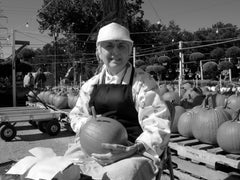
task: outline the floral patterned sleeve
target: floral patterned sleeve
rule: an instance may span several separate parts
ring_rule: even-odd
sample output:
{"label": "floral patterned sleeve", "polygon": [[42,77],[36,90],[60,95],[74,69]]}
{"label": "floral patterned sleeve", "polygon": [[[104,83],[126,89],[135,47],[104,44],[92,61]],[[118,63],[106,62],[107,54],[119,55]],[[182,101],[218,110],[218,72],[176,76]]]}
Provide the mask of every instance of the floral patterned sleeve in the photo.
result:
{"label": "floral patterned sleeve", "polygon": [[135,79],[133,87],[133,96],[135,99],[136,107],[138,114],[139,122],[144,132],[138,137],[136,141],[144,144],[146,151],[155,157],[159,157],[162,153],[164,148],[167,144],[170,138],[170,113],[165,103],[161,98],[159,94],[159,89],[156,82],[149,75],[144,72],[140,70],[136,69]]}

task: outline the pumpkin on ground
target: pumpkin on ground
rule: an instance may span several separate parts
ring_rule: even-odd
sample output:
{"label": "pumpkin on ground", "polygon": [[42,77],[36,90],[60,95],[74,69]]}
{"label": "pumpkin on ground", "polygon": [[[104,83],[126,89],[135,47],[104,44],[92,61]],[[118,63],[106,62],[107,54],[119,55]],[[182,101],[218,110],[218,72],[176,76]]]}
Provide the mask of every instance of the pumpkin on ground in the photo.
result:
{"label": "pumpkin on ground", "polygon": [[234,120],[224,122],[219,128],[217,132],[217,141],[219,146],[225,151],[229,153],[238,154],[240,154],[240,140],[239,142],[240,136],[240,130],[239,111],[237,115]]}
{"label": "pumpkin on ground", "polygon": [[80,143],[83,149],[86,154],[90,155],[93,153],[104,154],[110,152],[102,147],[102,143],[118,144],[127,145],[128,137],[127,132],[123,125],[121,123],[114,119],[106,117],[100,116],[102,117],[93,118],[86,123],[80,131],[79,138],[80,136]]}

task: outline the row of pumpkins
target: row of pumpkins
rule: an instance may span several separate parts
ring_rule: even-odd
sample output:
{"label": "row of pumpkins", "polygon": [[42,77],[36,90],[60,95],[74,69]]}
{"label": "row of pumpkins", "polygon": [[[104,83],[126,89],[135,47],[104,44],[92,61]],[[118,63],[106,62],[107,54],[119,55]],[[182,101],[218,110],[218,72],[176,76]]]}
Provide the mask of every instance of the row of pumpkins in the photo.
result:
{"label": "row of pumpkins", "polygon": [[68,90],[64,88],[59,88],[58,87],[44,91],[32,90],[34,91],[29,91],[28,96],[28,101],[31,102],[35,102],[39,101],[44,103],[48,105],[51,105],[57,108],[58,109],[72,109],[75,105],[77,101],[78,97],[79,90],[76,88],[72,88],[69,90]]}
{"label": "row of pumpkins", "polygon": [[189,86],[181,88],[180,96],[178,89],[172,86],[171,88],[167,87],[165,92],[163,91],[165,84],[159,88],[161,89],[163,99],[167,102],[172,115],[172,133],[178,133],[185,137],[190,138],[195,138],[201,142],[221,147],[225,152],[236,154],[240,154],[240,123],[239,119],[240,105],[240,96],[238,91],[235,91],[235,93],[228,93],[224,94],[219,91],[212,91],[208,88],[204,87],[193,87]]}
{"label": "row of pumpkins", "polygon": [[[180,96],[178,87],[173,85],[160,85],[159,87],[160,93],[163,99],[168,105],[172,115],[172,133],[178,133],[187,138],[196,138],[201,142],[219,146],[228,153],[240,154],[240,125],[239,121],[240,97],[237,90],[235,94],[231,93],[224,94],[219,91],[212,91],[207,87],[194,87],[190,84],[184,84],[180,90]],[[28,97],[31,102],[38,100],[38,99],[43,102],[54,106],[59,109],[65,109],[74,107],[78,98],[78,89],[65,90],[67,89],[56,88],[56,89],[44,91],[30,91]],[[36,94],[38,98],[34,98]]]}

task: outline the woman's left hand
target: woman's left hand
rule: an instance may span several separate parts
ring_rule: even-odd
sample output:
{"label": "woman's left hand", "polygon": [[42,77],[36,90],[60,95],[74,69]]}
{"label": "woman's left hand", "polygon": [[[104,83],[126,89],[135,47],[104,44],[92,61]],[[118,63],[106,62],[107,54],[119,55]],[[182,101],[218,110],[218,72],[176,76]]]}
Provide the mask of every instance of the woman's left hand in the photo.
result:
{"label": "woman's left hand", "polygon": [[129,157],[137,152],[138,148],[138,144],[134,144],[130,146],[126,146],[118,144],[113,144],[103,143],[102,146],[105,149],[109,151],[109,153],[103,154],[98,154],[94,153],[91,155],[93,159],[103,166],[111,164],[119,160]]}

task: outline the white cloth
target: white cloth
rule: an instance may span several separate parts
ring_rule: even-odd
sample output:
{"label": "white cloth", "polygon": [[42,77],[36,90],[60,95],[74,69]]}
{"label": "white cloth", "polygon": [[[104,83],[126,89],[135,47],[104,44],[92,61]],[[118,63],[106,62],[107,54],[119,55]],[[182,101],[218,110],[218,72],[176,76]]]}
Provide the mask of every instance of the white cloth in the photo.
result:
{"label": "white cloth", "polygon": [[[156,166],[160,161],[159,157],[168,143],[170,138],[170,113],[165,103],[161,98],[160,94],[159,89],[155,80],[148,74],[142,70],[136,68],[135,71],[132,88],[132,96],[135,103],[135,107],[138,113],[139,124],[143,130],[142,134],[136,139],[136,142],[140,142],[144,144],[146,151],[149,155],[153,161]],[[87,122],[90,115],[88,105],[93,86],[99,82],[102,82],[102,78],[105,77],[105,83],[116,84],[120,82],[124,74],[125,74],[122,84],[128,84],[130,79],[132,69],[132,65],[129,65],[126,74],[121,71],[117,75],[113,76],[106,72],[106,68],[104,65],[101,72],[90,79],[84,84],[80,90],[78,100],[75,107],[72,110],[69,115],[71,126],[73,130],[76,134],[78,136],[82,126]],[[103,76],[103,75],[105,71],[107,76]],[[157,168],[153,171],[157,172]]]}

